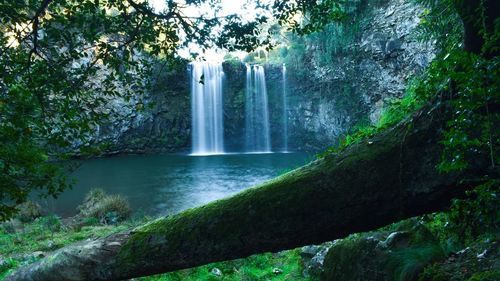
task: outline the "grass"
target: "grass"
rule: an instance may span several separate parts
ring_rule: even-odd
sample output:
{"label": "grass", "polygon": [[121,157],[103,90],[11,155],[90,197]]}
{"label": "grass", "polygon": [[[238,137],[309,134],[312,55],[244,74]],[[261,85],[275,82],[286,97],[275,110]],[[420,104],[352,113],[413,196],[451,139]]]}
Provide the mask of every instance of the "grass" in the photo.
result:
{"label": "grass", "polygon": [[110,234],[128,229],[130,225],[124,224],[116,226],[106,226],[102,225],[84,226],[78,229],[71,229],[63,226],[58,218],[53,216],[39,218],[30,223],[23,224],[20,229],[16,230],[12,223],[5,223],[0,226],[0,258],[5,260],[0,266],[0,279],[4,277],[13,270],[19,266],[33,262],[39,259],[32,254],[39,251],[45,252],[49,252],[78,241],[105,236]]}
{"label": "grass", "polygon": [[398,281],[411,280],[415,280],[424,267],[434,262],[444,259],[445,256],[442,247],[438,244],[427,243],[429,245],[421,245],[394,251],[390,256],[388,265],[392,274],[393,280]]}
{"label": "grass", "polygon": [[[280,281],[291,280],[301,281],[312,280],[316,280],[312,277],[304,277],[302,273],[303,269],[302,259],[299,254],[300,249],[296,249],[277,253],[267,253],[250,256],[248,258],[231,261],[220,262],[194,268],[179,271],[171,273],[141,278],[136,280],[145,281],[176,281],[221,280],[228,281],[253,280],[257,281],[272,280]],[[214,273],[214,271],[220,272],[220,275]]]}
{"label": "grass", "polygon": [[14,254],[18,255],[27,254],[38,251],[50,251],[75,242],[91,238],[101,237],[106,235],[124,230],[129,227],[125,225],[115,226],[85,226],[78,230],[66,229],[58,229],[54,230],[47,226],[49,220],[53,220],[52,217],[43,217],[36,220],[32,223],[26,225],[22,231],[14,233],[7,233],[4,228],[0,230],[0,247],[2,255],[10,255]]}

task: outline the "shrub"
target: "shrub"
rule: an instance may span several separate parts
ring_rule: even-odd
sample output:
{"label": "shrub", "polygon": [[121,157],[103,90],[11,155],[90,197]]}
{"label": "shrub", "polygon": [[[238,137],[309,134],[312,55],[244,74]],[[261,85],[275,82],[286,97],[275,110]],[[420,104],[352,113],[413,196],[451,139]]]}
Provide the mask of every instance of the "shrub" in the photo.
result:
{"label": "shrub", "polygon": [[86,195],[82,205],[78,206],[77,209],[80,213],[87,217],[89,217],[87,213],[97,205],[106,197],[106,192],[102,189],[91,189]]}
{"label": "shrub", "polygon": [[31,201],[27,201],[17,207],[18,213],[16,217],[21,221],[24,222],[30,222],[37,218],[41,216],[42,211],[40,205],[36,203]]}
{"label": "shrub", "polygon": [[36,222],[43,228],[48,230],[52,232],[56,232],[61,230],[62,226],[62,224],[60,218],[54,215],[52,215],[50,216],[42,217],[38,218]]}
{"label": "shrub", "polygon": [[499,192],[500,180],[491,180],[477,187],[473,190],[467,192],[468,199],[462,200],[455,200],[452,205],[451,209],[449,213],[450,231],[456,235],[458,239],[467,244],[477,238],[482,234],[487,233],[497,233],[500,229],[500,223]]}
{"label": "shrub", "polygon": [[101,189],[92,189],[86,196],[83,204],[78,207],[81,215],[88,220],[96,219],[105,224],[113,224],[126,219],[130,216],[131,210],[127,199],[120,195],[108,195]]}

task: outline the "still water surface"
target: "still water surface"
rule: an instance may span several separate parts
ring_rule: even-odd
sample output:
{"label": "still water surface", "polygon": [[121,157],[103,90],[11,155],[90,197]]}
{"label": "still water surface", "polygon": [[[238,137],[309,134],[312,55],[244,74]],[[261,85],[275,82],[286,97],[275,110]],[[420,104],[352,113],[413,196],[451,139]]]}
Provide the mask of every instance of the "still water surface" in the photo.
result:
{"label": "still water surface", "polygon": [[73,189],[65,192],[56,200],[49,200],[49,209],[62,216],[70,216],[76,213],[75,209],[82,201],[86,193],[93,188],[101,188],[110,194],[120,194],[127,197],[133,209],[152,216],[174,213],[231,195],[259,183],[263,182],[283,173],[306,163],[311,159],[311,155],[303,153],[273,153],[271,154],[233,154],[213,156],[163,155],[150,155],[122,156],[85,160],[81,165],[71,176],[77,181]]}

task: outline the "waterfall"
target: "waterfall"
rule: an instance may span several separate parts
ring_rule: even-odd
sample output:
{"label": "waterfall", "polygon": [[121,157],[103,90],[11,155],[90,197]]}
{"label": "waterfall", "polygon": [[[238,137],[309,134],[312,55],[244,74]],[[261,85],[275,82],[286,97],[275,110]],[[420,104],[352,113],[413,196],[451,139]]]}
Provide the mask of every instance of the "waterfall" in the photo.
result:
{"label": "waterfall", "polygon": [[288,150],[288,112],[287,93],[287,89],[286,70],[286,66],[284,63],[282,66],[282,106],[283,110],[282,114],[283,128],[283,152],[287,152]]}
{"label": "waterfall", "polygon": [[268,102],[264,67],[259,65],[253,65],[253,66],[246,64],[246,92],[245,115],[245,126],[246,124],[245,143],[247,152],[271,152],[271,146],[269,120]]}
{"label": "waterfall", "polygon": [[192,114],[192,155],[202,155],[219,154],[224,153],[223,124],[222,78],[224,74],[222,67],[222,63],[198,62],[191,62],[191,92]]}

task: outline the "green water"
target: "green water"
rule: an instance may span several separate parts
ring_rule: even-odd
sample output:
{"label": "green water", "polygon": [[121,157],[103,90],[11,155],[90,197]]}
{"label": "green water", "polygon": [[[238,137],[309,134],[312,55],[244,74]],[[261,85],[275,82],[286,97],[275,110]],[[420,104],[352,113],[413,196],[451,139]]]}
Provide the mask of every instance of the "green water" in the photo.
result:
{"label": "green water", "polygon": [[120,194],[128,197],[132,209],[154,216],[174,213],[231,195],[259,183],[267,180],[306,163],[311,159],[310,155],[303,153],[274,153],[272,154],[233,154],[213,156],[159,155],[120,156],[108,158],[93,159],[82,161],[81,165],[71,176],[78,181],[73,189],[65,192],[56,200],[51,200],[47,202],[49,210],[63,216],[74,215],[76,207],[81,203],[86,193],[93,188],[101,188],[111,194]]}

